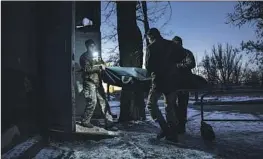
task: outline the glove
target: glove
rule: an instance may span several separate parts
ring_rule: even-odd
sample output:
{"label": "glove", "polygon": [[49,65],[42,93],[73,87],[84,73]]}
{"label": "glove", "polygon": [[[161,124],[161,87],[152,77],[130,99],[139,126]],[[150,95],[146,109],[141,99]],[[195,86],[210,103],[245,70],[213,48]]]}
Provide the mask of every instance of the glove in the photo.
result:
{"label": "glove", "polygon": [[155,78],[156,76],[154,72],[152,72],[151,75],[152,78]]}

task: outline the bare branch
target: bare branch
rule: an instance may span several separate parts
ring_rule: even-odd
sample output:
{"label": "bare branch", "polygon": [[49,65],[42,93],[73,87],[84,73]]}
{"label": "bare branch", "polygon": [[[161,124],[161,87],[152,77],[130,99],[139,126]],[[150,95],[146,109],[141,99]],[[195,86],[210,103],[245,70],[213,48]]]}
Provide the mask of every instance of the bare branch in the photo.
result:
{"label": "bare branch", "polygon": [[161,27],[161,29],[168,24],[171,19],[172,15],[172,8],[170,2],[168,2],[168,7],[169,5],[170,11],[169,18],[167,20]]}
{"label": "bare branch", "polygon": [[228,19],[226,23],[228,24],[232,24],[235,26],[239,27],[239,28],[245,24],[248,24],[253,25],[256,27],[255,32],[258,39],[257,41],[249,41],[241,44],[242,50],[246,50],[248,54],[249,53],[254,55],[251,56],[254,56],[258,64],[263,63],[263,40],[262,42],[263,34],[263,2],[257,1],[241,1],[243,2],[238,2],[234,8],[234,12],[232,13],[226,14]]}
{"label": "bare branch", "polygon": [[118,54],[119,52],[118,53],[119,46],[117,45],[113,47],[114,48],[109,49],[109,53]]}
{"label": "bare branch", "polygon": [[[102,13],[103,17],[105,17],[105,20],[101,23],[107,23],[111,17],[115,14],[116,16],[116,8],[115,3],[111,2],[107,2],[107,4],[104,10],[102,11],[107,13],[103,14],[105,13]],[[108,7],[111,5],[111,8]]]}
{"label": "bare branch", "polygon": [[113,2],[109,1],[108,1],[104,9],[102,10],[105,11],[106,11],[111,3]]}

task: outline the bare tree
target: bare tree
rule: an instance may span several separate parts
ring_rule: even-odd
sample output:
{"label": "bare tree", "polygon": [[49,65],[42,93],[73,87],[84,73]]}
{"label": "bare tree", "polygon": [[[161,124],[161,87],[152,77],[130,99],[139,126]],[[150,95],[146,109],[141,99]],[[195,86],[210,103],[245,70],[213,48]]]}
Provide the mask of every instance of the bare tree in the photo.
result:
{"label": "bare tree", "polygon": [[263,68],[263,64],[261,65],[260,65],[258,69],[260,80],[260,85],[262,89],[263,87],[263,70],[262,72]]}
{"label": "bare tree", "polygon": [[200,62],[198,62],[198,56],[195,56],[196,66],[196,67],[192,69],[192,71],[194,74],[201,75],[201,68],[202,66]]}
{"label": "bare tree", "polygon": [[203,73],[203,74],[210,84],[216,84],[218,80],[217,70],[216,69],[216,64],[215,66],[213,58],[209,56],[206,54],[204,58],[201,63],[201,66],[204,68]]}
{"label": "bare tree", "polygon": [[[150,27],[150,25],[153,25],[157,23],[165,18],[167,18],[160,28],[161,31],[165,31],[162,29],[167,25],[171,18],[172,12],[170,2],[154,2],[138,1],[136,4],[136,19],[139,27],[141,31],[142,32],[146,33]],[[114,1],[106,1],[108,2],[103,2],[101,3],[105,6],[102,8],[102,23],[104,26],[102,30],[102,44],[104,45],[111,44],[111,48],[110,50],[109,48],[107,52],[104,53],[109,54],[116,54],[116,52],[118,52],[117,46],[118,47],[117,25],[116,10],[116,2]],[[169,32],[161,32],[164,34],[169,34]],[[148,45],[147,41],[145,45]]]}
{"label": "bare tree", "polygon": [[[137,25],[136,16],[136,9],[137,1],[122,2],[124,1],[117,1],[117,25],[120,61],[120,66],[125,67],[142,67],[143,61],[143,44],[141,31]],[[138,120],[145,119],[145,109],[144,96],[142,92],[136,91],[126,90],[124,86],[121,93],[120,117],[118,121],[122,121]]]}
{"label": "bare tree", "polygon": [[242,71],[241,73],[242,69],[242,62],[240,62],[242,57],[243,56],[239,56],[239,58],[234,60],[234,64],[233,69],[232,77],[231,77],[233,82],[237,85],[241,84],[241,82],[240,78],[242,75]]}
{"label": "bare tree", "polygon": [[106,61],[107,62],[109,66],[119,66],[120,62],[119,53],[115,53],[117,54],[111,54]]}
{"label": "bare tree", "polygon": [[249,71],[246,78],[245,83],[246,85],[253,86],[259,86],[260,82],[260,75],[257,73],[260,73],[256,70],[249,70]]}
{"label": "bare tree", "polygon": [[[169,6],[171,11],[171,7],[169,2],[147,2],[143,2],[106,2],[105,6],[102,11],[103,24],[107,25],[107,29],[102,30],[102,43],[106,45],[107,44],[111,43],[111,48],[107,51],[109,55],[107,61],[115,64],[116,66],[119,61],[119,66],[134,67],[142,67],[143,59],[143,43],[141,31],[143,30],[145,34],[150,27],[150,24],[153,24],[164,18],[167,13],[167,9]],[[121,109],[119,121],[125,121],[134,120],[145,119],[145,110],[144,97],[143,93],[139,92],[134,92],[126,90],[123,87],[121,94]],[[168,16],[169,19],[160,27],[163,28],[167,24],[171,17],[171,12],[170,12],[170,16]],[[139,27],[141,23],[144,27]],[[151,4],[148,8],[149,3]]]}
{"label": "bare tree", "polygon": [[256,28],[255,32],[257,36],[257,40],[255,41],[242,42],[241,46],[243,50],[246,50],[249,54],[250,52],[252,56],[251,60],[257,63],[258,64],[263,64],[263,13],[263,2],[257,1],[244,1],[240,2],[237,2],[236,6],[235,4],[234,12],[228,14],[228,19],[227,23],[229,24],[230,23],[238,27],[242,27],[245,24],[250,24],[256,27]]}
{"label": "bare tree", "polygon": [[241,79],[240,79],[242,84],[244,84],[248,83],[250,76],[251,72],[252,72],[250,68],[247,66],[250,64],[246,63],[245,65],[246,66],[242,68],[242,72]]}
{"label": "bare tree", "polygon": [[242,56],[237,53],[239,53],[237,49],[234,49],[231,45],[227,44],[225,48],[220,44],[216,47],[214,45],[211,51],[211,55],[206,55],[202,62],[202,65],[204,69],[204,73],[206,76],[208,80],[213,82],[217,81],[223,84],[227,84],[240,83],[239,78],[240,80],[241,74],[242,60]]}
{"label": "bare tree", "polygon": [[[237,68],[239,63],[242,57],[240,54],[238,57],[238,50],[234,49],[233,48],[231,45],[227,44],[226,45],[225,49],[222,48],[224,47],[220,44],[219,44],[216,49],[214,45],[212,50],[213,58],[215,61],[216,66],[219,71],[219,79],[223,84],[227,84],[232,83],[231,78],[232,74],[233,75],[235,69],[235,65]],[[238,71],[238,68],[237,69]]]}
{"label": "bare tree", "polygon": [[[164,23],[160,26],[159,30],[161,30],[162,34],[170,34],[166,32],[163,32],[163,28],[168,24],[171,19],[172,14],[172,10],[170,2],[159,2],[155,1],[149,2],[143,1],[139,1],[137,5],[137,20],[139,25],[141,24],[145,27],[141,27],[141,30],[144,30],[145,35],[146,34],[150,27],[150,25],[154,25],[164,18],[167,18]],[[146,45],[148,45],[147,38],[146,40]]]}
{"label": "bare tree", "polygon": [[[147,5],[146,1],[141,1],[139,4],[141,3],[141,5],[143,16],[143,21],[145,33],[146,34],[150,28],[149,23],[147,9]],[[149,45],[149,41],[146,37],[146,45],[148,46]]]}

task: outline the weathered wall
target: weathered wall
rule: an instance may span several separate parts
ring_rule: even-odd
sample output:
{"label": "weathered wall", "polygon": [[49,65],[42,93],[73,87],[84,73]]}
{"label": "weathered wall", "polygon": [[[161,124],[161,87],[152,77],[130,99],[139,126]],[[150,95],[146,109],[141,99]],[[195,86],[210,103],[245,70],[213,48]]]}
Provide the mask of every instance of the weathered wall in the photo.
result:
{"label": "weathered wall", "polygon": [[41,34],[39,36],[39,46],[38,46],[40,57],[40,66],[39,70],[41,96],[42,103],[41,103],[46,110],[45,114],[48,125],[50,129],[56,129],[64,131],[71,132],[74,128],[72,122],[72,91],[71,82],[72,60],[72,26],[73,17],[72,6],[72,2],[69,1],[65,2],[42,2],[39,4],[38,13],[39,19],[38,23]]}
{"label": "weathered wall", "polygon": [[[73,130],[72,123],[73,119],[72,110],[72,90],[71,86],[72,80],[71,76],[72,66],[72,33],[74,33],[74,18],[72,12],[72,2],[1,2],[2,22],[2,26],[1,30],[2,36],[2,71],[2,107],[2,132],[12,124],[20,125],[21,122],[26,122],[30,121],[36,123],[39,127],[45,129],[47,125],[50,128],[58,128],[62,130],[69,131]],[[33,90],[29,90],[25,89],[26,81],[28,77],[32,84]]]}
{"label": "weathered wall", "polygon": [[[72,52],[71,48],[72,22],[72,2],[2,2],[2,67],[2,113],[3,127],[5,128],[12,124],[20,125],[21,122],[28,124],[30,122],[35,122],[39,127],[45,129],[47,125],[50,128],[58,128],[62,130],[68,131],[72,130],[72,111],[71,76],[71,64]],[[25,77],[28,77],[33,83],[33,90],[28,92],[25,90]]]}
{"label": "weathered wall", "polygon": [[[25,88],[25,78],[28,77],[32,84],[34,89],[36,85],[37,66],[36,59],[36,49],[35,44],[36,40],[35,33],[36,30],[34,21],[35,17],[33,13],[35,8],[35,4],[31,2],[2,2],[1,10],[2,8],[2,26],[1,30],[2,36],[2,51],[2,61],[1,59],[2,67],[2,112],[2,131],[11,124],[21,123],[21,119],[28,120],[33,119],[37,105],[33,104],[35,102],[35,93],[31,92],[27,92]],[[31,113],[27,111],[31,108]]]}

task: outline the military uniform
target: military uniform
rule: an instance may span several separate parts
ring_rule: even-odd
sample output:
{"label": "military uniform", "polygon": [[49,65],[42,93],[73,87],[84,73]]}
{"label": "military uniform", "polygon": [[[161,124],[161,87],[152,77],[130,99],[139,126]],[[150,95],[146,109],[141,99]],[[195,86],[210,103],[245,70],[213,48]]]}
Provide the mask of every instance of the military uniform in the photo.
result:
{"label": "military uniform", "polygon": [[[189,92],[185,91],[181,91],[177,93],[178,101],[178,111],[176,112],[178,117],[179,123],[179,125],[178,125],[180,133],[184,133],[185,131],[185,124],[187,120],[187,109],[189,98]],[[193,69],[196,65],[193,53],[190,51],[186,49],[184,49],[186,56],[182,61],[182,62],[176,64],[176,68],[180,69],[181,73],[182,74],[184,78],[189,78],[191,75],[192,74],[191,69]],[[173,106],[177,107],[177,103]]]}
{"label": "military uniform", "polygon": [[105,115],[106,123],[112,123],[113,121],[112,117],[109,113],[109,109],[107,101],[104,96],[101,92],[102,83],[100,75],[101,69],[99,65],[97,64],[102,63],[99,61],[94,59],[92,53],[87,51],[88,52],[83,53],[80,58],[80,64],[82,71],[83,87],[83,91],[86,102],[86,106],[82,118],[82,123],[84,126],[91,127],[90,121],[96,107],[96,106],[98,102],[103,114]]}
{"label": "military uniform", "polygon": [[[153,75],[152,79],[152,85],[148,95],[147,106],[151,114],[153,119],[157,121],[161,127],[165,135],[169,138],[172,134],[176,135],[171,132],[176,130],[176,126],[178,123],[177,117],[175,112],[177,112],[177,107],[173,107],[176,105],[176,97],[174,89],[177,83],[176,81],[179,74],[179,70],[175,70],[173,66],[180,61],[186,56],[182,48],[175,44],[171,41],[163,39],[159,39],[147,47],[146,64],[146,69],[149,74]],[[162,93],[163,93],[167,101],[166,109],[166,122],[164,119],[158,107],[157,103],[158,99]],[[175,51],[178,54],[174,54]]]}
{"label": "military uniform", "polygon": [[[147,100],[147,104],[146,104],[152,118],[154,120],[159,124],[161,128],[164,135],[168,136],[169,134],[169,127],[160,110],[157,103],[158,101],[158,100],[162,94],[162,93],[157,90],[156,88],[155,77],[154,73],[151,74],[152,80],[151,87],[149,92]],[[165,133],[167,134],[164,134]]]}

